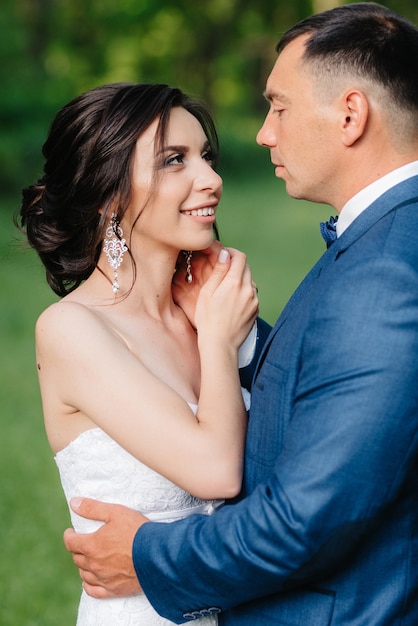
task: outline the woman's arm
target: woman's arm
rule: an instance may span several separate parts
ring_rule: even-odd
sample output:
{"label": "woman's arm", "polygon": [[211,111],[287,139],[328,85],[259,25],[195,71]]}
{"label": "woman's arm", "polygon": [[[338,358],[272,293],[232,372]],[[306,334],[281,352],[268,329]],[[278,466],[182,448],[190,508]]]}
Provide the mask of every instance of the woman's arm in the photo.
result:
{"label": "woman's arm", "polygon": [[246,418],[240,388],[237,361],[237,349],[254,321],[257,305],[244,255],[232,252],[230,269],[218,268],[207,282],[199,300],[198,327],[202,366],[202,378],[198,412],[196,417],[186,402],[170,387],[153,374],[126,346],[95,313],[82,305],[69,301],[56,303],[42,314],[37,324],[37,361],[47,430],[59,429],[62,424],[56,417],[58,409],[66,420],[80,420],[80,432],[92,427],[92,423],[102,428],[125,449],[146,464],[196,496],[207,499],[232,496],[240,484]]}

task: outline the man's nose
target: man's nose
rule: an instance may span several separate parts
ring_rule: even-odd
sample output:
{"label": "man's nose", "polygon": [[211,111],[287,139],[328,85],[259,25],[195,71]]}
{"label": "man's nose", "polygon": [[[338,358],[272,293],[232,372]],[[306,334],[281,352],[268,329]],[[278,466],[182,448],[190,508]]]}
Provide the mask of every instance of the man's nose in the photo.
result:
{"label": "man's nose", "polygon": [[276,143],[276,137],[269,119],[269,113],[266,117],[262,126],[258,132],[256,138],[257,143],[261,146],[269,147],[269,148],[273,147]]}

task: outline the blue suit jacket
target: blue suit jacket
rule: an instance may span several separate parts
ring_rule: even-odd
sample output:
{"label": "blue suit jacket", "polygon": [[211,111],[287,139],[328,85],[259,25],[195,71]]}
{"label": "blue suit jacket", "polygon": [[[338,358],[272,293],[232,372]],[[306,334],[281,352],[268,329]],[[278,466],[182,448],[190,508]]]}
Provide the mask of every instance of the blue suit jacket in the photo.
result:
{"label": "blue suit jacket", "polygon": [[177,624],[218,610],[220,625],[354,626],[418,625],[418,177],[414,177],[385,193],[360,216],[325,253],[295,292],[268,338],[255,373],[247,443],[243,500],[225,507],[209,519],[198,515],[170,525],[150,523],[139,529],[134,544],[134,560],[140,582],[155,608]]}

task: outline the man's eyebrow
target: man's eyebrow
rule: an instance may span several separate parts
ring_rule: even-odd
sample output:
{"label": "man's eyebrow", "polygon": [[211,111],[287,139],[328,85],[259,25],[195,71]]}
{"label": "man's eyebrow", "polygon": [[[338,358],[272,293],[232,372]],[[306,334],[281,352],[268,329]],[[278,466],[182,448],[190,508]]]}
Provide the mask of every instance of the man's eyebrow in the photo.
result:
{"label": "man's eyebrow", "polygon": [[270,90],[265,90],[263,94],[264,98],[271,103],[271,102],[279,100],[282,102],[287,103],[291,102],[290,101],[288,97],[287,97],[283,94],[279,92],[275,92]]}

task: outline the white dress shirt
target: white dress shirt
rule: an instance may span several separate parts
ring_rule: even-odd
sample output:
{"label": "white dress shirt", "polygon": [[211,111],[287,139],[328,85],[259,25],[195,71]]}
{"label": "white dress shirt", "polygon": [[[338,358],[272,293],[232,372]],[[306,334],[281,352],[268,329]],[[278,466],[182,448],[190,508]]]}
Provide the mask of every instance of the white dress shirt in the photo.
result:
{"label": "white dress shirt", "polygon": [[[341,235],[360,214],[378,198],[389,189],[413,176],[418,175],[418,161],[414,161],[394,170],[366,187],[356,194],[345,204],[340,213],[336,225],[336,229],[337,237]],[[249,364],[254,356],[256,343],[257,331],[257,324],[255,323],[251,331],[239,350],[239,368],[243,367]]]}
{"label": "white dress shirt", "polygon": [[257,337],[257,322],[255,322],[247,337],[242,344],[239,349],[238,354],[238,365],[240,369],[249,365],[253,358],[255,353]]}
{"label": "white dress shirt", "polygon": [[414,161],[403,166],[393,171],[374,182],[363,189],[355,195],[345,204],[340,213],[336,225],[336,230],[338,238],[362,212],[384,193],[391,188],[413,176],[418,175],[418,161]]}

